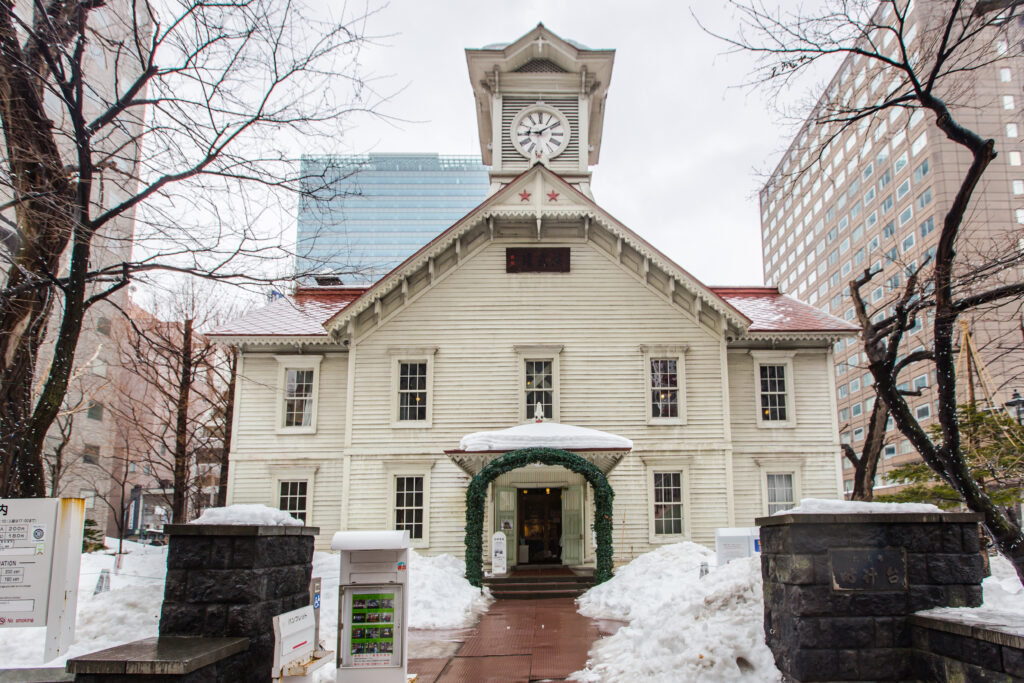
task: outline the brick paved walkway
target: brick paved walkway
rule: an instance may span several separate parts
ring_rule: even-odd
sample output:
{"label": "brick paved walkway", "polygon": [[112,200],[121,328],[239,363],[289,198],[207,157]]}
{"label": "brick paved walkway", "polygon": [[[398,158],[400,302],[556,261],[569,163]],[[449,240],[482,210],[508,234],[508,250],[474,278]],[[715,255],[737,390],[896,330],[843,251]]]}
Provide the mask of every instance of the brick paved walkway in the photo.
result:
{"label": "brick paved walkway", "polygon": [[464,635],[465,640],[452,657],[410,658],[408,671],[419,675],[419,683],[463,683],[470,682],[507,683],[543,680],[563,680],[570,674],[585,667],[590,644],[602,636],[598,623],[578,614],[573,600],[569,598],[530,600],[500,600],[494,603],[475,628]]}

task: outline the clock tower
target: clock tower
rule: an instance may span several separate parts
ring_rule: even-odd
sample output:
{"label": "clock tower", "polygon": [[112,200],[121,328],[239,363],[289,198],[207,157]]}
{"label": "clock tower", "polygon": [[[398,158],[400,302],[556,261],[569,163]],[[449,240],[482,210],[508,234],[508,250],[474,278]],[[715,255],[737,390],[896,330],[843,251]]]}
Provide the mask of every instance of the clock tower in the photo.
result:
{"label": "clock tower", "polygon": [[470,79],[474,90],[483,163],[491,165],[491,194],[533,165],[543,164],[590,196],[590,166],[598,162],[603,124],[605,101],[614,59],[614,50],[594,50],[558,36],[539,23],[534,29],[511,44],[500,44],[466,50]]}

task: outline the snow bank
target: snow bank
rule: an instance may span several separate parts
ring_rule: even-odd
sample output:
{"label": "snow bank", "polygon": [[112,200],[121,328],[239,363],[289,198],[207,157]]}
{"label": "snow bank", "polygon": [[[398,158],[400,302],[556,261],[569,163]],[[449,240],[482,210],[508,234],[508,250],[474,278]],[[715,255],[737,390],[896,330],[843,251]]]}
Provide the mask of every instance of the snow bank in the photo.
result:
{"label": "snow bank", "polygon": [[[600,681],[641,680],[654,683],[683,681],[732,682],[773,682],[781,679],[770,651],[764,642],[761,570],[759,556],[733,561],[699,579],[699,563],[712,555],[707,549],[688,542],[659,549],[640,557],[618,571],[613,579],[580,597],[581,612],[605,616],[630,614],[631,623],[593,646],[587,668],[572,675],[571,679],[593,683]],[[595,597],[587,594],[600,591]]]}
{"label": "snow bank", "polygon": [[293,518],[289,513],[261,504],[236,504],[221,508],[207,508],[199,518],[194,520],[189,524],[212,525],[253,525],[276,526],[303,526],[303,521]]}
{"label": "snow bank", "polygon": [[775,513],[776,515],[791,514],[864,514],[923,513],[939,513],[944,512],[935,505],[922,503],[889,503],[856,501],[834,500],[808,498],[801,500],[797,507]]}
{"label": "snow bank", "polygon": [[469,452],[492,451],[507,451],[533,447],[588,449],[631,449],[634,443],[627,438],[597,430],[554,422],[532,422],[503,430],[476,432],[463,437],[460,442],[460,449]]}
{"label": "snow bank", "polygon": [[612,579],[591,589],[577,599],[578,611],[585,616],[597,619],[631,620],[665,600],[664,585],[667,571],[673,580],[687,584],[696,582],[699,576],[700,563],[707,562],[712,567],[716,561],[716,554],[704,546],[689,542],[663,546],[638,557],[628,564],[618,569]]}

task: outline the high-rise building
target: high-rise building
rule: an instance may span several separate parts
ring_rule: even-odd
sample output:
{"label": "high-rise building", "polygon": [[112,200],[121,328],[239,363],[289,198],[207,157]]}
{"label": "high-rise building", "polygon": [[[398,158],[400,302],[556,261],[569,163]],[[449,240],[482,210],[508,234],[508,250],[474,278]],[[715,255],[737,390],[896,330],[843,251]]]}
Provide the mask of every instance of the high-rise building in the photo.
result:
{"label": "high-rise building", "polygon": [[483,165],[479,157],[430,154],[372,154],[353,156],[303,156],[301,163],[305,187],[312,194],[301,197],[298,214],[297,271],[299,275],[338,275],[346,282],[372,282],[388,272],[475,207],[485,198],[489,186],[488,167]]}
{"label": "high-rise building", "polygon": [[[943,221],[969,165],[971,157],[937,128],[930,112],[896,107],[846,126],[822,123],[811,114],[760,193],[765,282],[839,317],[856,322],[848,285],[868,267],[881,271],[861,292],[872,314],[888,310],[905,287],[907,275],[935,253]],[[987,53],[973,56],[978,67],[947,83],[943,94],[958,120],[983,136],[994,139],[998,156],[988,169],[968,211],[957,249],[967,261],[985,258],[996,252],[1019,250],[1024,220],[1024,116],[1024,57],[1020,56],[1020,42],[993,30]],[[964,316],[970,333],[994,382],[992,404],[1004,403],[1021,382],[1022,351],[1020,310],[1007,307]],[[860,338],[849,338],[835,344],[835,380],[841,438],[859,452],[865,440],[875,395]],[[871,60],[852,54],[841,65],[818,102],[817,112],[841,102],[860,107],[897,88],[898,78]],[[900,374],[906,389],[921,393],[907,398],[918,419],[927,424],[934,420],[937,406],[933,365],[917,362]],[[926,49],[931,18],[948,9],[948,3],[916,3],[903,33],[912,49]],[[919,457],[890,421],[877,484],[885,486],[885,474],[895,466]],[[907,352],[931,346],[931,314],[924,314],[904,340]],[[844,461],[845,490],[852,490],[853,469]],[[883,52],[896,49],[890,31],[881,38]],[[967,372],[959,380],[965,402],[968,382]],[[885,21],[886,3],[881,4],[875,21]],[[1020,31],[1018,26],[1005,26],[1005,32]]]}

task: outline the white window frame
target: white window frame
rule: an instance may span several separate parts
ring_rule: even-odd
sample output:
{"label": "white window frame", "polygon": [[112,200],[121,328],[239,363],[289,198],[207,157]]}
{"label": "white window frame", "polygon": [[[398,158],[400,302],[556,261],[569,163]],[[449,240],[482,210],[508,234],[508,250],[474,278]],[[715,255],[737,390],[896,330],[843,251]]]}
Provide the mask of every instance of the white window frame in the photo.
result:
{"label": "white window frame", "polygon": [[[644,390],[647,425],[685,425],[687,421],[685,354],[688,348],[684,345],[658,346],[641,345],[640,349],[642,354],[644,375]],[[676,360],[676,367],[678,399],[677,401],[678,411],[677,417],[654,417],[652,407],[652,378],[651,361],[657,359]]]}
{"label": "white window frame", "polygon": [[[794,386],[795,380],[793,368],[793,358],[798,351],[770,351],[753,350],[749,351],[753,360],[754,402],[757,428],[792,428],[797,426]],[[787,420],[764,420],[761,411],[761,399],[760,368],[764,365],[784,365],[785,392]]]}
{"label": "white window frame", "polygon": [[[680,542],[691,538],[691,518],[689,464],[686,458],[682,456],[662,455],[658,456],[641,456],[645,467],[646,486],[648,505],[648,539],[651,544],[663,544]],[[655,534],[655,515],[654,477],[656,473],[680,474],[682,517],[682,534]]]}
{"label": "white window frame", "polygon": [[[276,434],[315,434],[317,429],[317,423],[319,396],[320,367],[323,359],[322,355],[275,355],[274,357],[278,364],[277,400],[276,419]],[[285,416],[285,406],[287,386],[287,374],[288,370],[313,370],[312,403],[310,425],[288,427],[284,426]]]}
{"label": "white window frame", "polygon": [[526,361],[551,361],[552,381],[552,418],[545,418],[560,423],[560,357],[564,345],[514,345],[514,350],[517,356],[518,393],[519,413],[520,419],[523,423],[534,421],[534,406],[526,406]]}
{"label": "white window frame", "polygon": [[[389,347],[387,351],[390,358],[391,372],[391,381],[388,400],[391,406],[391,427],[397,429],[428,429],[432,427],[433,417],[434,389],[434,362],[438,349],[437,345],[426,347]],[[422,420],[400,420],[400,397],[399,393],[401,369],[401,363],[426,363],[426,418]]]}
{"label": "white window frame", "polygon": [[769,509],[767,479],[768,474],[788,474],[793,476],[793,489],[794,505],[798,505],[802,497],[802,476],[803,460],[790,458],[786,459],[754,459],[759,469],[759,473],[761,497],[761,508],[764,516],[769,516]]}
{"label": "white window frame", "polygon": [[316,476],[319,466],[295,466],[289,465],[285,466],[272,467],[270,472],[271,486],[268,506],[280,510],[280,486],[282,482],[303,481],[307,482],[306,526],[316,526],[314,515],[315,487]]}
{"label": "white window frame", "polygon": [[410,543],[413,548],[424,548],[430,546],[430,508],[431,472],[434,464],[434,460],[413,460],[401,462],[385,463],[384,467],[388,480],[388,499],[385,507],[386,517],[383,528],[392,530],[396,529],[396,494],[397,490],[396,481],[397,477],[406,477],[415,476],[423,478],[423,534],[421,539],[410,538]]}

